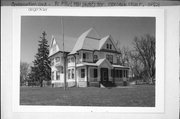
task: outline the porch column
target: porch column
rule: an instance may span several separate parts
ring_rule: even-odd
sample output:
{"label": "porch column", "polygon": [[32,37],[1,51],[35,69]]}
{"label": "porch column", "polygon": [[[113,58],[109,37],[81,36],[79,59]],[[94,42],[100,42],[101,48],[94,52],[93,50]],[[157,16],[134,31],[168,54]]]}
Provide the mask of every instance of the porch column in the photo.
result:
{"label": "porch column", "polygon": [[98,79],[99,83],[101,80],[101,76],[100,69],[102,68],[98,67],[97,66],[98,74]]}
{"label": "porch column", "polygon": [[86,78],[87,82],[87,88],[89,85],[89,81],[88,70],[88,66],[86,66],[86,76],[87,80]]}

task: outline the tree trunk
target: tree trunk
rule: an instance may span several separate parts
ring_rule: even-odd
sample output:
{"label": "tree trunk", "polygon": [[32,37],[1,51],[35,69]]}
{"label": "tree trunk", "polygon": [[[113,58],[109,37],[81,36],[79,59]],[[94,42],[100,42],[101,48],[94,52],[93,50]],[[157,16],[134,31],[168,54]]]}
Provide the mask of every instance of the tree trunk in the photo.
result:
{"label": "tree trunk", "polygon": [[40,83],[40,87],[43,87],[43,80],[41,80]]}

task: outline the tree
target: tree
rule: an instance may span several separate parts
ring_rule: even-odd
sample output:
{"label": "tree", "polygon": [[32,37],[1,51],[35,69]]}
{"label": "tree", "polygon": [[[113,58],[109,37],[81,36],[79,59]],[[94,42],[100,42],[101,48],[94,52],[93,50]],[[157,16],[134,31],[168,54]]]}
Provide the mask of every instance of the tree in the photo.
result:
{"label": "tree", "polygon": [[49,47],[48,42],[46,38],[46,34],[47,36],[46,32],[43,32],[41,37],[40,37],[38,52],[35,56],[35,60],[33,62],[34,66],[31,67],[31,72],[29,76],[31,79],[32,80],[37,82],[37,80],[42,88],[43,85],[43,80],[48,81],[51,79],[51,75],[50,60],[48,59],[49,51]]}
{"label": "tree", "polygon": [[137,55],[139,62],[140,60],[143,64],[143,73],[147,78],[150,83],[152,83],[152,82],[155,77],[155,37],[151,36],[147,34],[147,35],[140,37],[141,38],[135,37],[133,44],[136,52],[138,56]]}
{"label": "tree", "polygon": [[21,87],[23,84],[27,79],[28,74],[29,64],[25,62],[20,62],[20,83]]}

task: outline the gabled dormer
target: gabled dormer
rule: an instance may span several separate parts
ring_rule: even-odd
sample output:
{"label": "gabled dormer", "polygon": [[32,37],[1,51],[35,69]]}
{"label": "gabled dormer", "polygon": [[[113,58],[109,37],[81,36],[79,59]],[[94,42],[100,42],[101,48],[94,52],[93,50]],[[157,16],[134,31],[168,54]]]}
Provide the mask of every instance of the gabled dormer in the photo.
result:
{"label": "gabled dormer", "polygon": [[118,52],[117,47],[113,39],[110,35],[109,35],[105,37],[100,40],[99,46],[99,50],[112,51]]}

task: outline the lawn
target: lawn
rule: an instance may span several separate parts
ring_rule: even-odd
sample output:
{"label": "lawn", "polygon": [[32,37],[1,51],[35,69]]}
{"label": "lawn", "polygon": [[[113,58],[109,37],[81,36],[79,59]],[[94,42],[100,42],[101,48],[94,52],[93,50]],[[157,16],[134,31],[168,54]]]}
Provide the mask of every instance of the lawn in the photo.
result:
{"label": "lawn", "polygon": [[94,87],[82,88],[76,88],[76,87],[65,90],[63,88],[59,88],[43,87],[44,88],[36,87],[21,87],[20,90],[20,104],[23,105],[58,105],[65,106],[63,105],[76,106],[116,106],[145,107],[154,107],[155,105],[155,86],[151,85],[136,85],[132,86],[121,87],[105,88],[98,88]]}

